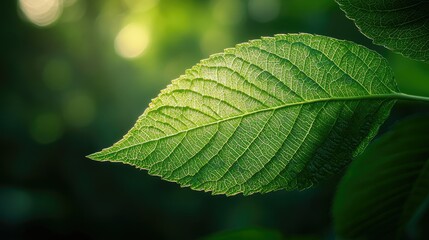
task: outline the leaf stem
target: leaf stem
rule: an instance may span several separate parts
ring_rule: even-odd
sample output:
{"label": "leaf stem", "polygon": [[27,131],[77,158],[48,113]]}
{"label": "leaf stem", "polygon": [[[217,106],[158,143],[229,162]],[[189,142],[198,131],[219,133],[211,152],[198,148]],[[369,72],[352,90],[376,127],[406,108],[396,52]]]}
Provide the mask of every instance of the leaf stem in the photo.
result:
{"label": "leaf stem", "polygon": [[429,97],[420,96],[407,94],[403,93],[398,93],[397,96],[398,100],[416,101],[425,102],[429,103]]}

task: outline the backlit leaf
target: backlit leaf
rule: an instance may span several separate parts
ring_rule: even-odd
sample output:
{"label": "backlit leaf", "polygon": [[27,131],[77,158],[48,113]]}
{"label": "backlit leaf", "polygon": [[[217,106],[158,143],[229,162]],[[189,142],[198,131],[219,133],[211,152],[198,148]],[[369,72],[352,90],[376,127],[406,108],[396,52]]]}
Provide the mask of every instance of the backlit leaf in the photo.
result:
{"label": "backlit leaf", "polygon": [[149,173],[197,190],[210,191],[214,194],[263,193],[281,189],[291,190],[308,188],[322,179],[343,169],[351,159],[362,152],[384,121],[395,102],[397,88],[392,72],[384,58],[376,53],[356,44],[327,37],[307,34],[290,34],[264,38],[239,45],[202,61],[173,82],[154,99],[135,125],[122,140],[111,147],[89,156],[95,160],[127,163],[143,169],[148,169]]}

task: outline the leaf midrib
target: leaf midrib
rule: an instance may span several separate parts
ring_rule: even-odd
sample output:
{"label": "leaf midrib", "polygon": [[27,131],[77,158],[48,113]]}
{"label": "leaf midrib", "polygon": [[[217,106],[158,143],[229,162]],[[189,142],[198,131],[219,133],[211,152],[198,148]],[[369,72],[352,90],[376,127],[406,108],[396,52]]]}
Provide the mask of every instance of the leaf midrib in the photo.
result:
{"label": "leaf midrib", "polygon": [[[99,154],[104,155],[115,153],[131,148],[142,145],[148,143],[162,140],[168,138],[197,129],[213,125],[231,120],[248,116],[255,114],[269,111],[273,111],[284,108],[289,107],[300,105],[304,105],[314,103],[324,102],[347,101],[361,100],[376,99],[393,99],[397,100],[402,98],[401,94],[394,92],[390,94],[380,94],[359,96],[347,97],[337,97],[314,99],[311,100],[285,104],[273,107],[260,109],[242,114],[236,115],[215,121],[206,123],[198,126],[187,129],[182,130],[172,134],[157,138],[153,139],[140,143],[121,148],[117,150],[102,154],[102,151],[97,153],[92,154],[87,156],[97,161]],[[156,109],[151,110],[156,112]]]}

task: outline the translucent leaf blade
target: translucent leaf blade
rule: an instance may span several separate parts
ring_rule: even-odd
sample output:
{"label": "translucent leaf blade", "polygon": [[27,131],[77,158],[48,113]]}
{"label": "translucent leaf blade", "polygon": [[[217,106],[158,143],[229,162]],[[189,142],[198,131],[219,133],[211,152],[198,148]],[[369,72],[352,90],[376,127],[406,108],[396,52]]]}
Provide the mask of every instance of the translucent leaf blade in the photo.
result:
{"label": "translucent leaf blade", "polygon": [[397,88],[392,73],[385,60],[378,54],[354,43],[321,36],[306,34],[289,34],[255,40],[239,45],[220,54],[216,54],[198,64],[174,81],[154,99],[135,125],[123,139],[111,147],[88,157],[96,160],[122,162],[144,169],[148,169],[149,173],[197,190],[210,191],[214,194],[232,194],[242,193],[246,195],[258,192],[267,192],[283,189],[291,190],[308,188],[322,179],[339,171],[366,147],[388,115],[393,104]]}

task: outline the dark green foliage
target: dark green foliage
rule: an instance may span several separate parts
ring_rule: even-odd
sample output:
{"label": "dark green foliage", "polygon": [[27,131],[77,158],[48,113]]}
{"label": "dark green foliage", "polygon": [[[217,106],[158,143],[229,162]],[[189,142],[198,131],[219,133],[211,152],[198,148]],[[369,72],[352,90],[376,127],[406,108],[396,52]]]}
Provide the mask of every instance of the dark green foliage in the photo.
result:
{"label": "dark green foliage", "polygon": [[[348,239],[391,239],[397,236],[402,236],[410,225],[410,221],[418,222],[420,215],[429,202],[429,117],[419,117],[414,119],[406,120],[397,125],[389,132],[369,146],[367,150],[350,165],[339,186],[333,209],[335,229],[339,235]],[[418,232],[409,232],[414,238]]]}
{"label": "dark green foliage", "polygon": [[375,44],[382,45],[389,49],[402,54],[408,57],[419,60],[429,61],[429,0],[336,0],[348,17],[353,20],[362,33],[373,40]]}

